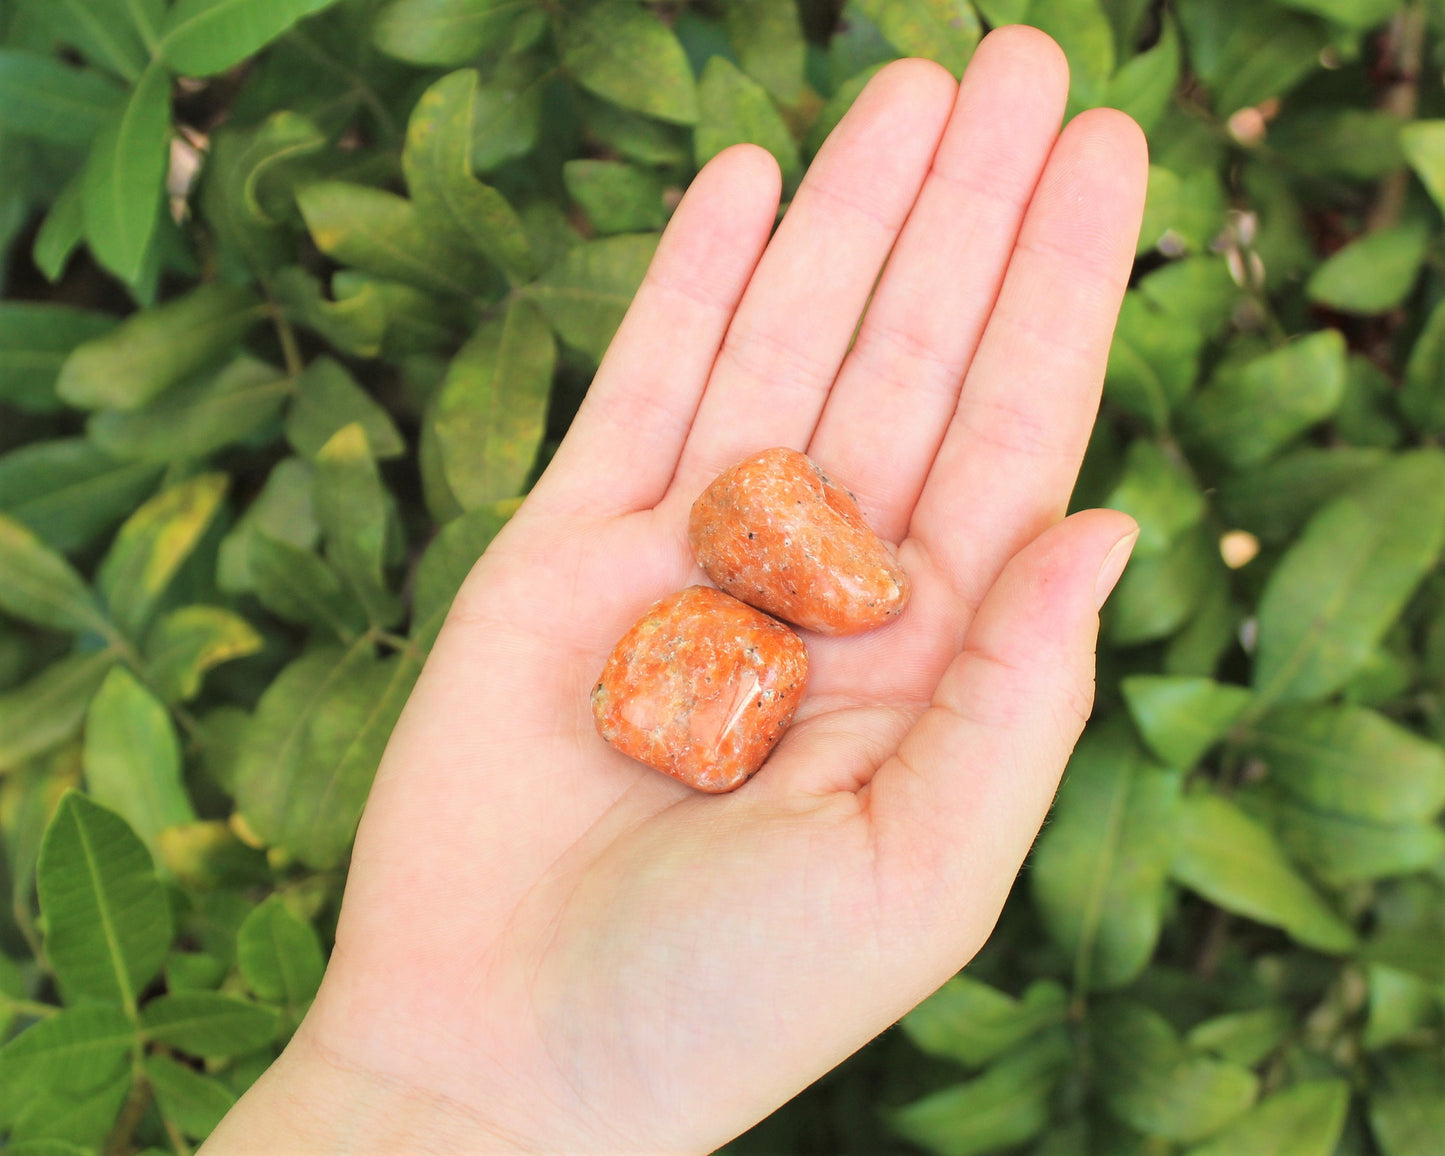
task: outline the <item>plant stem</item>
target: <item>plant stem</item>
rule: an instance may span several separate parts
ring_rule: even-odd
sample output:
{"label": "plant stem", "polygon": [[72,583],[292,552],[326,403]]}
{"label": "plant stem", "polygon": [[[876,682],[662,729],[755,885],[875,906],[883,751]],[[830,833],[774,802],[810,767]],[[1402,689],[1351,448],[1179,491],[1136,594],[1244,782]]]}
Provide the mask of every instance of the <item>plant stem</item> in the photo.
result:
{"label": "plant stem", "polygon": [[163,1111],[161,1114],[162,1122],[171,1146],[178,1156],[191,1156],[191,1152],[182,1134],[177,1127]]}
{"label": "plant stem", "polygon": [[22,1015],[26,1015],[38,1018],[47,1018],[57,1015],[61,1011],[59,1007],[41,1002],[24,999],[11,998],[0,995],[0,1006],[8,1007],[11,1012]]}
{"label": "plant stem", "polygon": [[289,377],[295,379],[303,372],[305,365],[294,330],[279,304],[273,300],[270,303],[271,316],[281,347],[286,370]]}
{"label": "plant stem", "polygon": [[[1381,110],[1407,120],[1414,119],[1418,104],[1418,85],[1425,35],[1425,15],[1422,3],[1413,3],[1395,13],[1385,42],[1393,81],[1378,105]],[[1391,226],[1397,222],[1404,205],[1409,185],[1409,169],[1402,165],[1385,176],[1380,182],[1375,203],[1367,219],[1365,232],[1369,233]]]}
{"label": "plant stem", "polygon": [[134,1066],[133,1083],[118,1117],[102,1149],[103,1156],[120,1156],[131,1151],[133,1134],[150,1104],[153,1092],[152,1086],[138,1060]]}

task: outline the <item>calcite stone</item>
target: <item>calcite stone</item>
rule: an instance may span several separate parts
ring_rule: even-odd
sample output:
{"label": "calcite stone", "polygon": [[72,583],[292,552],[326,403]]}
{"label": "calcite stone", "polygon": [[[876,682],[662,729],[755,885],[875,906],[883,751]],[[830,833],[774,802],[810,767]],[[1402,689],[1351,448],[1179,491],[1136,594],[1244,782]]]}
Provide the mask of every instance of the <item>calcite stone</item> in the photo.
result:
{"label": "calcite stone", "polygon": [[657,601],[625,634],[610,654],[590,699],[598,732],[613,747],[702,791],[716,793],[734,790],[756,772],[790,723],[808,680],[808,657],[805,645],[789,628],[724,593],[708,587],[692,586]]}
{"label": "calcite stone", "polygon": [[802,453],[785,447],[759,452],[721,473],[694,503],[689,522],[689,537],[700,567],[718,587],[753,606],[806,629],[833,635],[853,634],[884,625],[902,613],[909,596],[908,580],[889,546],[865,523],[854,497]]}

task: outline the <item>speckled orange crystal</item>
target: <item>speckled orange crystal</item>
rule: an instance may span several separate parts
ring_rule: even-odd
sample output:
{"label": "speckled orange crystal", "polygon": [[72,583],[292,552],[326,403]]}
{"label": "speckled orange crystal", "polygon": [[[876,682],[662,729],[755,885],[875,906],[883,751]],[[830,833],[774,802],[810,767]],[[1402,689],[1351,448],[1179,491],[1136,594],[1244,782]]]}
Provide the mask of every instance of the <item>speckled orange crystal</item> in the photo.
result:
{"label": "speckled orange crystal", "polygon": [[716,793],[734,790],[758,770],[790,722],[808,681],[808,656],[804,644],[789,628],[724,593],[708,587],[692,586],[656,602],[627,632],[612,651],[590,697],[598,732],[613,747],[702,791]]}
{"label": "speckled orange crystal", "polygon": [[865,523],[854,497],[803,454],[793,449],[775,448],[755,454],[720,474],[694,503],[689,522],[689,537],[699,565],[718,587],[753,606],[806,629],[834,635],[854,634],[884,625],[902,613],[910,594],[907,578],[888,545]]}

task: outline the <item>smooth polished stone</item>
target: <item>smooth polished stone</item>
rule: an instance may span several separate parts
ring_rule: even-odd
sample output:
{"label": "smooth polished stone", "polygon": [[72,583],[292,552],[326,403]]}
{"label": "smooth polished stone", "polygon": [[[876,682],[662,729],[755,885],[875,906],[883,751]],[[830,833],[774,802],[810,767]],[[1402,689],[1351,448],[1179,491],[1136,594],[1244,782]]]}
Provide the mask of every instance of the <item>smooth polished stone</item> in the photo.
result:
{"label": "smooth polished stone", "polygon": [[723,472],[693,504],[689,522],[689,538],[701,568],[718,587],[753,606],[803,628],[831,635],[855,634],[887,624],[903,612],[909,597],[909,583],[892,550],[865,522],[853,496],[803,454],[793,449],[775,448],[759,452]]}
{"label": "smooth polished stone", "polygon": [[735,790],[758,770],[790,723],[809,678],[807,648],[791,629],[728,595],[710,587],[692,586],[659,600],[626,632],[609,656],[591,695],[594,718],[601,737],[621,752],[707,793]]}

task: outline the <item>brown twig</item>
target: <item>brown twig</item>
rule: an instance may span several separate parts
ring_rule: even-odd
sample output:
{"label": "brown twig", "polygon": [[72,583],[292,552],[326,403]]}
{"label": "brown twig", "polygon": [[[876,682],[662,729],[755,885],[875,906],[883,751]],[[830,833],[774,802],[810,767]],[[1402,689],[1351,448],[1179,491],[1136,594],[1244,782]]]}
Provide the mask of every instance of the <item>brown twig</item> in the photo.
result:
{"label": "brown twig", "polygon": [[[1413,3],[1395,13],[1386,36],[1385,55],[1391,82],[1379,102],[1379,109],[1405,120],[1414,119],[1418,104],[1418,86],[1425,36],[1425,15],[1422,3]],[[1409,170],[1403,165],[1388,174],[1380,181],[1374,205],[1366,221],[1367,234],[1396,224],[1403,208],[1409,185]]]}

